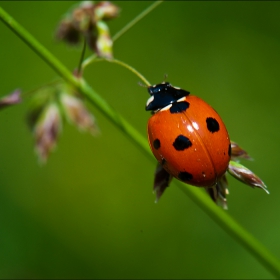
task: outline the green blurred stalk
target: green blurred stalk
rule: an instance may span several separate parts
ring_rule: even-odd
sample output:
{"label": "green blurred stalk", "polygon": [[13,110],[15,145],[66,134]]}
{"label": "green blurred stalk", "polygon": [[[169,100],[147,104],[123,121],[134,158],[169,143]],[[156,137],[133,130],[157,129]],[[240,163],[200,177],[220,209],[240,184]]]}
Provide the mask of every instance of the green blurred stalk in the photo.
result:
{"label": "green blurred stalk", "polygon": [[[112,122],[143,151],[147,157],[155,163],[155,160],[151,153],[146,139],[131,125],[119,114],[113,110],[107,102],[103,99],[82,79],[75,78],[71,72],[45,48],[26,30],[19,24],[8,14],[0,7],[0,19],[52,68],[63,78],[72,85],[87,98],[93,104]],[[218,207],[199,189],[194,187],[190,187],[177,181],[175,182],[184,193],[185,193],[196,203],[214,220],[229,234],[233,237],[246,249],[277,278],[280,278],[280,261],[263,245],[224,211]]]}

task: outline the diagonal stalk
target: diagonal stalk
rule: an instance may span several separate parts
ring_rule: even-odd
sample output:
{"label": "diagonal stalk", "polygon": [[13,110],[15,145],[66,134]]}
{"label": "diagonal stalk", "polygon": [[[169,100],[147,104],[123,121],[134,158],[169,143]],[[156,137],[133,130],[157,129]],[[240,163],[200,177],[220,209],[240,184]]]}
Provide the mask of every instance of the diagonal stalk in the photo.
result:
{"label": "diagonal stalk", "polygon": [[[143,151],[148,158],[154,162],[155,162],[147,143],[147,140],[131,125],[119,114],[111,108],[109,104],[103,99],[87,84],[85,80],[75,78],[69,70],[45,48],[26,30],[19,24],[8,14],[0,7],[0,19],[53,69],[64,79],[79,90],[80,93],[87,97],[89,101],[93,104],[112,122]],[[229,234],[234,238],[277,278],[280,278],[280,261],[263,245],[253,236],[240,225],[227,213],[215,205],[200,189],[188,186],[177,181],[176,183],[183,192],[185,193],[196,203],[218,224]]]}

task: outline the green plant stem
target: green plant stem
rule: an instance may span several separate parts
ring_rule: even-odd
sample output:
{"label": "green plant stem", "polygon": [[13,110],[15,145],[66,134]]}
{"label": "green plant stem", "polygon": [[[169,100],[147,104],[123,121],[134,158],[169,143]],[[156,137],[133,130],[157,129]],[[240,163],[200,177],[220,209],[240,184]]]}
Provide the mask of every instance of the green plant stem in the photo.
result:
{"label": "green plant stem", "polygon": [[[32,49],[64,79],[79,90],[92,103],[112,122],[144,152],[150,160],[155,161],[151,153],[146,140],[141,134],[122,117],[110,107],[108,103],[104,100],[82,79],[75,78],[70,71],[46,49],[29,33],[0,7],[0,19],[16,34]],[[275,277],[280,278],[280,262],[273,254],[248,232],[241,226],[226,212],[215,205],[200,189],[188,186],[179,182],[175,182],[184,193],[185,193],[195,202],[214,220],[227,232],[232,236],[246,249],[262,263]]]}
{"label": "green plant stem", "polygon": [[112,37],[112,40],[115,41],[131,28],[134,25],[147,15],[149,13],[153,10],[164,1],[156,1],[153,3],[143,11],[131,21],[126,25]]}
{"label": "green plant stem", "polygon": [[280,263],[278,259],[262,244],[251,234],[240,225],[225,211],[220,208],[210,200],[206,192],[201,192],[201,189],[192,187],[187,187],[182,182],[176,181],[176,185],[185,193],[196,203],[216,222],[237,241],[257,259],[261,263],[278,279],[280,278]]}
{"label": "green plant stem", "polygon": [[[114,42],[119,38],[126,32],[134,25],[147,15],[149,13],[162,3],[164,1],[156,1],[153,3],[143,11],[136,17],[126,25],[112,37],[112,41]],[[94,53],[93,55],[89,56],[83,63],[82,67],[83,69],[93,62],[95,60],[96,56]]]}
{"label": "green plant stem", "polygon": [[112,59],[107,61],[118,64],[126,68],[137,76],[148,86],[150,86],[150,84],[147,79],[134,68],[127,64],[119,60],[115,59]]}
{"label": "green plant stem", "polygon": [[78,78],[81,74],[82,66],[82,64],[84,59],[86,48],[87,43],[86,42],[86,38],[84,38],[83,45],[83,47],[81,55],[78,66],[77,73]]}
{"label": "green plant stem", "polygon": [[93,61],[96,62],[104,61],[117,64],[129,70],[129,71],[133,73],[141,79],[146,86],[150,86],[150,84],[148,80],[134,68],[122,61],[115,59],[113,59],[97,58]]}

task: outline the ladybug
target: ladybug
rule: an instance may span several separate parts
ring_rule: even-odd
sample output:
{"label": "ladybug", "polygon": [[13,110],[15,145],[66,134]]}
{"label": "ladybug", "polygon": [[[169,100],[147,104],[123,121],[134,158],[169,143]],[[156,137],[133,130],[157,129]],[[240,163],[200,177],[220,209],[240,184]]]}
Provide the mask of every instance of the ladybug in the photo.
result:
{"label": "ladybug", "polygon": [[228,167],[231,156],[231,142],[226,127],[218,113],[211,106],[201,99],[193,95],[188,91],[172,86],[169,82],[165,82],[148,87],[148,92],[151,95],[146,104],[146,111],[152,111],[152,115],[148,121],[147,129],[149,144],[152,151],[158,162],[161,174],[159,177],[165,178],[167,186],[171,178],[174,177],[183,182],[198,187],[209,187],[209,189],[213,189],[217,188]]}

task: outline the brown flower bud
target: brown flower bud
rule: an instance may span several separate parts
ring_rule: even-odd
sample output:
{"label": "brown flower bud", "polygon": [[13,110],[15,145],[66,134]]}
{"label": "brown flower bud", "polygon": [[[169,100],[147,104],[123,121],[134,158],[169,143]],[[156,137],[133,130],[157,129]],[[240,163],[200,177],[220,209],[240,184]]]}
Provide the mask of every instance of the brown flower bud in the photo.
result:
{"label": "brown flower bud", "polygon": [[31,101],[29,105],[27,116],[27,122],[32,131],[35,126],[42,113],[45,108],[50,102],[55,94],[56,90],[56,88],[51,86],[46,86],[36,90],[36,94],[33,96]]}
{"label": "brown flower bud", "polygon": [[75,45],[79,43],[80,41],[80,31],[74,26],[73,22],[69,19],[65,19],[63,20],[62,20],[57,30],[56,35],[57,39],[66,41],[67,42],[72,45]]}
{"label": "brown flower bud", "polygon": [[92,29],[93,21],[92,23],[93,13],[93,8],[90,6],[84,6],[86,7],[81,6],[81,7],[74,10],[72,14],[72,20],[73,24],[77,29],[78,30],[83,33],[83,32],[87,32],[88,30]]}
{"label": "brown flower bud", "polygon": [[219,205],[221,205],[225,210],[229,209],[227,207],[227,201],[226,197],[229,193],[228,188],[228,183],[225,175],[223,175],[218,181],[216,185],[212,187],[205,188],[207,192],[210,196],[213,201]]}
{"label": "brown flower bud", "polygon": [[156,195],[156,201],[154,202],[158,202],[158,201],[167,187],[168,187],[173,177],[163,168],[161,164],[158,163],[156,169],[155,173],[154,186],[154,191]]}
{"label": "brown flower bud", "polygon": [[244,183],[254,188],[255,187],[263,189],[263,190],[269,194],[269,191],[268,191],[266,186],[262,180],[256,175],[254,173],[244,166],[236,162],[232,161],[230,161],[228,168],[228,172],[234,177]]}
{"label": "brown flower bud", "polygon": [[118,7],[109,1],[102,1],[95,5],[94,10],[95,17],[95,21],[102,20],[109,20],[114,18],[118,16],[120,11],[119,7]]}
{"label": "brown flower bud", "polygon": [[252,159],[245,150],[244,150],[235,142],[231,141],[231,158],[232,160],[236,160],[243,159],[252,160]]}
{"label": "brown flower bud", "polygon": [[38,119],[35,125],[34,129],[35,143],[36,141],[35,148],[37,154],[38,154],[40,161],[44,163],[47,159],[50,153],[55,147],[57,142],[58,136],[62,128],[62,125],[60,113],[58,106],[54,102],[45,107]]}
{"label": "brown flower bud", "polygon": [[92,23],[93,16],[93,12],[94,4],[90,1],[83,1],[79,6],[75,6],[72,12],[67,14],[65,18],[61,21],[56,32],[56,36],[59,40],[63,40],[70,44],[77,44],[81,41],[82,35],[84,35],[88,32],[93,29],[93,21]]}
{"label": "brown flower bud", "polygon": [[84,104],[82,100],[72,95],[66,93],[62,93],[60,98],[64,114],[66,118],[70,123],[74,125],[79,129],[83,131],[87,131],[94,135],[98,134],[99,133],[99,129],[97,125],[94,117],[87,109]]}
{"label": "brown flower bud", "polygon": [[18,88],[17,90],[16,90],[10,94],[1,98],[0,101],[0,109],[6,108],[6,107],[17,104],[21,102],[21,96],[20,98],[21,92]]}

